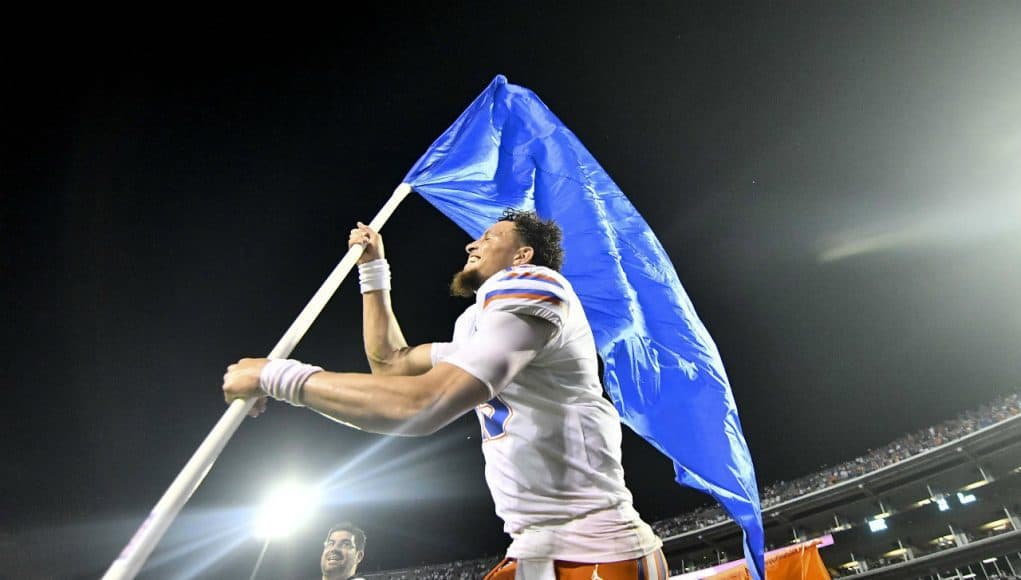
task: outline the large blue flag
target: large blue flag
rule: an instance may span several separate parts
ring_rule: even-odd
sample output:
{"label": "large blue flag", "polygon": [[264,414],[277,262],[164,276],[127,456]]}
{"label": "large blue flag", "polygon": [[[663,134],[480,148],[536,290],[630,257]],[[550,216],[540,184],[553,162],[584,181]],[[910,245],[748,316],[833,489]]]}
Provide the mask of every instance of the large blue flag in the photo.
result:
{"label": "large blue flag", "polygon": [[563,273],[571,282],[583,304],[605,365],[604,384],[624,423],[674,461],[678,483],[712,494],[744,530],[747,568],[757,578],[764,578],[762,521],[755,474],[725,370],[715,344],[695,312],[664,249],[640,214],[577,138],[530,90],[510,83],[500,74],[411,168],[404,181],[474,238],[497,221],[505,209],[534,210],[543,218],[556,220],[563,230],[565,257]]}

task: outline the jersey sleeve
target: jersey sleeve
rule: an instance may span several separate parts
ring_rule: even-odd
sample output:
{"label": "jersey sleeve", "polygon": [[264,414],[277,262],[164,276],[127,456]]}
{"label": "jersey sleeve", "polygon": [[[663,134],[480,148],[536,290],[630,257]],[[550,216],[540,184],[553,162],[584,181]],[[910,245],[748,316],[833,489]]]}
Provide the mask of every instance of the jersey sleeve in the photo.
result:
{"label": "jersey sleeve", "polygon": [[456,351],[456,348],[454,344],[450,342],[435,342],[431,344],[431,350],[430,352],[432,367],[443,361]]}
{"label": "jersey sleeve", "polygon": [[518,373],[534,359],[547,342],[553,330],[549,322],[541,319],[517,316],[506,312],[496,312],[481,319],[477,331],[467,343],[441,361],[456,366],[480,380],[486,387],[491,397],[500,393],[514,378]]}
{"label": "jersey sleeve", "polygon": [[551,270],[544,268],[513,268],[494,275],[494,279],[486,284],[479,290],[484,293],[482,297],[482,314],[493,312],[506,312],[514,314],[534,316],[552,323],[558,330],[562,329],[567,319],[569,304],[569,293],[563,281]]}

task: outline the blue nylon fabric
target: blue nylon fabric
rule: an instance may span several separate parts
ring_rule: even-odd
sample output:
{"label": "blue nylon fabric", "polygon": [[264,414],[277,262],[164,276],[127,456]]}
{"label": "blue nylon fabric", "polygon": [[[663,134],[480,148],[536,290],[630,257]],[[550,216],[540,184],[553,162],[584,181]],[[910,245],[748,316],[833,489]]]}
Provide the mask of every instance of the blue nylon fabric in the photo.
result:
{"label": "blue nylon fabric", "polygon": [[564,231],[565,264],[561,272],[571,281],[589,318],[605,367],[604,384],[624,423],[674,461],[677,482],[713,495],[744,530],[746,563],[754,578],[764,578],[763,537],[760,505],[753,463],[742,430],[724,366],[714,342],[694,310],[663,247],[639,213],[575,135],[530,90],[509,83],[499,74],[411,168],[404,181],[475,239],[498,219],[506,208],[536,211],[543,218],[556,220]]}

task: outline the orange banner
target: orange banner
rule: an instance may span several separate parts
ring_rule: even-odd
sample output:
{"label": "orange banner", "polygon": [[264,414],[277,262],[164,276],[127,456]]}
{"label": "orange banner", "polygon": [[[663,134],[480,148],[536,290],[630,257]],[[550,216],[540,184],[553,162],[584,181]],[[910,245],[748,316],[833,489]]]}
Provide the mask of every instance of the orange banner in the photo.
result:
{"label": "orange banner", "polygon": [[[831,580],[830,575],[822,560],[818,550],[818,541],[812,541],[769,553],[766,557],[766,580]],[[715,580],[750,580],[751,576],[745,565],[741,565],[705,578]]]}

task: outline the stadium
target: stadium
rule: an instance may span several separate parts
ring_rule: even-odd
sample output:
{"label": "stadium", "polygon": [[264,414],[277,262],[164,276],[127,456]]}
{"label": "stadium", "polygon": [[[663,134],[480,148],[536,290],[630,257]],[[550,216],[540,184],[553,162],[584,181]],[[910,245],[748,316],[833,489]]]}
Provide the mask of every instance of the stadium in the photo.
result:
{"label": "stadium", "polygon": [[[331,580],[480,579],[509,553],[518,559],[498,572],[548,580],[551,566],[609,566],[626,577],[730,580],[771,570],[769,578],[1021,578],[1021,163],[1021,2],[739,2],[371,3],[343,18],[300,16],[288,26],[275,10],[260,27],[185,13],[182,27],[156,19],[11,18],[33,41],[12,35],[0,218],[4,277],[4,473],[0,507],[0,580],[286,580],[324,577],[355,544],[331,537],[338,522],[355,525],[363,546]],[[563,265],[550,236],[487,236],[506,210],[532,212],[562,228]],[[487,379],[476,364],[444,362],[462,352],[482,357],[492,373],[535,355],[521,379],[542,387]],[[533,346],[515,356],[501,324],[474,338],[485,305]],[[794,560],[812,566],[812,576],[776,572]],[[566,317],[577,332],[542,331]]]}
{"label": "stadium", "polygon": [[[1015,393],[949,420],[901,438],[860,456],[790,482],[776,482],[760,489],[767,548],[772,551],[818,539],[819,553],[831,576],[897,579],[1001,579],[1021,577],[1021,426],[1021,395]],[[709,578],[734,559],[741,559],[741,529],[717,507],[708,507],[653,524],[663,539],[673,578]],[[465,580],[482,577],[499,559],[491,558],[386,571],[365,575],[366,580]]]}

